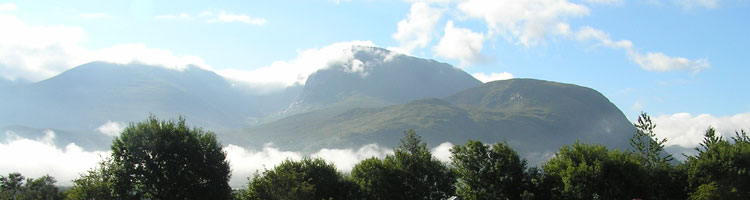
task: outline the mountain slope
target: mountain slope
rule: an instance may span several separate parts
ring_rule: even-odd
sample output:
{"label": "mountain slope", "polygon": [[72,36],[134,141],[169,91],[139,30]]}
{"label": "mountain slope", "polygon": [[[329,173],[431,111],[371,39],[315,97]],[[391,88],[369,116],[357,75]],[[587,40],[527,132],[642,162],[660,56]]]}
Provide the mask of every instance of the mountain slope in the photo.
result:
{"label": "mountain slope", "polygon": [[311,74],[305,84],[304,89],[296,104],[292,108],[298,113],[324,107],[347,99],[351,96],[363,96],[379,102],[375,105],[388,104],[399,104],[418,99],[436,97],[440,98],[468,88],[482,84],[466,72],[447,64],[434,61],[403,55],[380,48],[355,46],[351,50],[352,57]]}
{"label": "mountain slope", "polygon": [[620,111],[604,96],[592,89],[568,84],[528,79],[514,79],[488,83],[456,93],[443,99],[432,98],[413,101],[403,104],[383,107],[328,110],[324,109],[291,116],[277,121],[252,127],[246,130],[245,138],[252,138],[251,144],[259,145],[258,141],[265,142],[271,141],[278,146],[300,150],[313,151],[322,148],[355,148],[365,144],[376,143],[388,146],[395,146],[405,130],[414,129],[432,146],[448,141],[457,144],[462,144],[469,139],[480,140],[489,143],[506,141],[534,163],[540,162],[550,156],[563,144],[569,144],[578,139],[587,142],[606,144],[611,147],[627,148],[628,139],[634,131],[633,127]]}
{"label": "mountain slope", "polygon": [[[91,131],[108,120],[121,122],[138,121],[145,119],[150,112],[162,118],[176,118],[178,114],[184,115],[191,124],[217,131],[247,126],[251,118],[259,118],[271,112],[278,112],[292,100],[278,100],[276,104],[257,105],[265,102],[239,87],[234,86],[215,73],[192,66],[182,70],[169,69],[162,67],[137,64],[124,65],[101,62],[93,62],[73,68],[47,80],[14,88],[0,106],[5,112],[0,113],[0,121],[6,125],[20,125],[43,128],[54,128],[75,131]],[[277,107],[274,111],[262,108]]]}

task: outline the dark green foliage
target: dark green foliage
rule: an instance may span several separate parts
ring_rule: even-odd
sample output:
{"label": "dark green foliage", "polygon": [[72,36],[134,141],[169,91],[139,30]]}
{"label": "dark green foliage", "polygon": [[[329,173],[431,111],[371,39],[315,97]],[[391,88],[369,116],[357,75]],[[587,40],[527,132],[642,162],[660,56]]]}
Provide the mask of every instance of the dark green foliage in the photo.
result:
{"label": "dark green foliage", "polygon": [[230,170],[223,151],[212,132],[206,132],[201,129],[189,128],[182,117],[177,121],[159,121],[155,116],[150,116],[148,120],[135,124],[131,123],[112,144],[112,163],[113,189],[119,198],[130,199],[150,198],[155,199],[229,199],[231,195],[231,189],[228,184]]}
{"label": "dark green foliage", "polygon": [[642,183],[648,186],[647,199],[683,199],[687,198],[685,191],[686,183],[685,185],[686,177],[683,172],[670,164],[673,159],[672,155],[666,152],[664,148],[667,139],[659,139],[654,132],[656,126],[652,121],[649,115],[642,111],[635,124],[636,131],[630,140],[631,152],[637,158],[641,165],[646,170],[649,181]]}
{"label": "dark green foliage", "polygon": [[497,143],[491,147],[479,141],[473,141],[469,140],[465,146],[454,146],[452,150],[452,162],[457,178],[458,177],[456,194],[463,199],[520,199],[524,191],[523,184],[526,161],[520,158],[518,154],[505,143]]}
{"label": "dark green foliage", "polygon": [[397,171],[393,165],[387,165],[381,160],[377,158],[370,158],[362,161],[355,165],[351,173],[352,178],[360,187],[363,196],[368,197],[365,199],[400,199],[399,195],[404,193],[401,186]]}
{"label": "dark green foliage", "polygon": [[608,150],[604,145],[589,145],[576,142],[571,146],[566,145],[557,152],[556,156],[543,165],[543,168],[548,180],[554,183],[551,189],[552,194],[557,198],[568,199],[625,199],[644,198],[646,189],[644,182],[648,181],[644,175],[645,171],[639,164],[638,159],[630,154],[624,153],[617,150]]}
{"label": "dark green foliage", "polygon": [[63,195],[55,185],[56,181],[54,178],[48,175],[42,176],[41,178],[35,179],[30,178],[26,179],[19,173],[10,173],[7,177],[3,176],[0,176],[0,199],[27,200],[52,200],[63,199]]}
{"label": "dark green foliage", "polygon": [[74,200],[103,199],[115,199],[116,197],[113,190],[113,177],[111,160],[101,161],[98,167],[90,170],[83,174],[78,178],[73,180],[73,187],[66,191],[67,195],[67,199]]}
{"label": "dark green foliage", "polygon": [[368,199],[441,199],[450,197],[455,194],[455,190],[453,186],[455,179],[453,174],[449,168],[432,156],[427,148],[426,144],[422,142],[420,136],[413,130],[405,131],[405,135],[398,147],[394,149],[394,155],[389,155],[381,162],[370,159],[363,161],[355,166],[353,170],[352,175],[356,182],[362,187],[366,194]]}
{"label": "dark green foliage", "polygon": [[659,167],[663,167],[673,160],[672,156],[664,151],[664,145],[667,141],[667,138],[659,140],[654,132],[656,125],[651,120],[650,116],[643,111],[634,124],[636,128],[636,132],[630,140],[631,147],[636,155],[640,156],[642,165],[647,168],[652,169]]}
{"label": "dark green foliage", "polygon": [[309,199],[352,199],[356,198],[358,188],[356,184],[339,173],[333,165],[319,158],[315,159],[305,158],[300,161],[287,160],[278,165],[272,170],[266,171],[261,175],[254,176],[250,181],[247,189],[240,191],[236,198],[239,199],[261,199],[265,200],[278,199],[298,199],[302,200]]}
{"label": "dark green foliage", "polygon": [[750,140],[744,130],[736,133],[731,142],[717,135],[714,128],[709,127],[705,135],[704,140],[700,147],[695,149],[699,152],[697,156],[689,156],[683,167],[687,173],[691,199],[750,199]]}

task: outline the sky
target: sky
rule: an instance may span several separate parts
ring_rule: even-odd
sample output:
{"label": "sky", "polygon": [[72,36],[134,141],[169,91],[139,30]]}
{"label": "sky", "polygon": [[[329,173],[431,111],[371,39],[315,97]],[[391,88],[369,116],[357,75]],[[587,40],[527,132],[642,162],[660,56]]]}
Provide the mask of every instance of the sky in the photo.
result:
{"label": "sky", "polygon": [[[605,95],[633,121],[642,110],[652,115],[657,125],[657,136],[669,139],[667,145],[691,148],[698,145],[706,128],[713,125],[726,137],[741,129],[750,130],[750,100],[747,79],[750,72],[745,60],[750,57],[748,33],[750,28],[750,0],[415,0],[397,1],[381,0],[231,1],[171,1],[167,0],[101,1],[94,0],[46,1],[40,0],[0,1],[0,83],[28,83],[44,80],[76,66],[98,60],[120,63],[139,62],[180,70],[191,64],[212,71],[231,80],[270,90],[303,83],[309,74],[340,57],[342,52],[353,45],[377,46],[401,53],[451,64],[484,81],[514,78],[532,78],[575,84],[595,89]],[[0,142],[0,155],[13,157],[13,152],[34,150],[42,159],[30,160],[28,156],[0,160],[17,159],[21,165],[10,168],[17,169],[27,166],[62,166],[69,162],[62,158],[78,159],[86,165],[57,168],[63,176],[75,177],[75,173],[91,166],[107,152],[87,151],[73,144],[63,147],[53,146],[54,133],[50,131],[45,138],[30,139],[20,138]],[[300,157],[299,153],[282,151],[269,146],[254,151],[228,144],[225,149],[237,165],[248,164],[243,159],[277,159],[266,163],[271,164],[280,162],[278,155]],[[344,168],[364,155],[382,157],[389,149],[376,146],[365,146],[360,149],[322,149],[317,154],[351,159],[339,162]],[[103,134],[117,133],[121,127],[108,123],[99,128]],[[259,169],[265,167],[256,163],[248,168]],[[439,145],[445,151],[451,144]]]}

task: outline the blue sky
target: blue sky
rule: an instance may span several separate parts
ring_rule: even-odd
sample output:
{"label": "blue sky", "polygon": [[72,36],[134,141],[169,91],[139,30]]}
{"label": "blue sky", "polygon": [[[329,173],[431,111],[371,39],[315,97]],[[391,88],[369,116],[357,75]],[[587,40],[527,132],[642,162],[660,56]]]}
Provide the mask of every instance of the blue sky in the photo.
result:
{"label": "blue sky", "polygon": [[[524,0],[438,0],[376,1],[372,0],[268,1],[48,1],[0,1],[0,68],[0,78],[13,81],[39,81],[81,64],[96,60],[161,64],[178,69],[187,64],[195,64],[231,79],[277,88],[294,83],[295,79],[322,67],[327,59],[336,59],[330,54],[353,44],[378,46],[396,51],[452,64],[479,78],[502,79],[511,77],[541,79],[576,84],[593,88],[601,92],[620,108],[628,118],[634,119],[640,111],[647,111],[664,123],[690,122],[692,129],[705,129],[709,124],[730,130],[750,127],[750,95],[746,81],[750,71],[744,60],[750,56],[747,34],[750,24],[750,0]],[[682,133],[680,128],[668,137]]]}

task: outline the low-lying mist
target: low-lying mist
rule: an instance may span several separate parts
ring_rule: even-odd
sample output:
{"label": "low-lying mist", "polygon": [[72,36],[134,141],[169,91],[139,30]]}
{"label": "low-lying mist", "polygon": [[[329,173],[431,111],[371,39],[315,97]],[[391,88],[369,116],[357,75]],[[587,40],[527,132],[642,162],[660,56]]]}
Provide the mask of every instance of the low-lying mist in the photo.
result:
{"label": "low-lying mist", "polygon": [[[36,178],[46,175],[52,176],[58,181],[57,185],[68,186],[72,185],[72,180],[78,178],[81,174],[96,166],[110,155],[110,151],[87,150],[73,143],[59,148],[55,143],[55,132],[46,129],[44,138],[27,138],[21,137],[10,131],[5,132],[6,141],[0,141],[0,169],[0,173],[4,176],[12,172],[18,172],[29,178]],[[232,172],[230,184],[233,188],[242,187],[248,182],[247,178],[253,176],[256,172],[261,173],[267,169],[271,169],[286,159],[299,160],[306,156],[314,158],[318,157],[334,164],[341,172],[348,173],[360,161],[372,157],[383,158],[393,153],[393,149],[375,144],[369,144],[356,149],[329,149],[325,148],[311,154],[284,150],[276,147],[270,142],[257,149],[229,144],[222,148],[226,153]],[[446,142],[437,146],[431,150],[434,156],[444,162],[449,162],[451,149],[453,144]]]}

